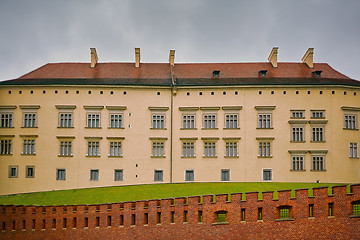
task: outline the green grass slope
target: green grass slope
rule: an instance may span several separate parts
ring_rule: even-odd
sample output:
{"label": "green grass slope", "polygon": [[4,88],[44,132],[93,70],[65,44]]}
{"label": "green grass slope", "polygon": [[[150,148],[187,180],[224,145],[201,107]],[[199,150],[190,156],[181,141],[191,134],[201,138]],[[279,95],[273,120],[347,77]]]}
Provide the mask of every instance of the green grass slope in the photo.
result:
{"label": "green grass slope", "polygon": [[[272,191],[305,188],[309,188],[310,195],[313,193],[311,188],[316,187],[340,185],[341,184],[313,183],[275,183],[271,182],[265,183],[232,183],[196,183],[162,184],[136,185],[127,186],[109,187],[81,189],[55,191],[31,193],[12,195],[0,196],[0,205],[41,205],[45,206],[52,205],[96,204],[155,199],[182,197],[193,196],[198,196],[210,194],[237,193]],[[277,198],[277,192],[275,192],[275,198]],[[291,193],[294,195],[294,191]]]}

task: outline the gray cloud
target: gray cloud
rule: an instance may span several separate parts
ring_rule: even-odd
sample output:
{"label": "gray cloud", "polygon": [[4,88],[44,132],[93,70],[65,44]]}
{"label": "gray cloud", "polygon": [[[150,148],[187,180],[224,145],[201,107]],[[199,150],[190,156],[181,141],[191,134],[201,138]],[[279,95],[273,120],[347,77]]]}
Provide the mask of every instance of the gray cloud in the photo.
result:
{"label": "gray cloud", "polygon": [[359,1],[353,0],[338,1],[334,0],[261,0],[257,1],[247,0],[243,1],[229,0],[225,1],[215,0],[155,0],[151,1],[143,0],[136,1],[124,0],[120,1],[112,0],[96,1],[68,0],[58,1],[40,0],[26,1],[15,0],[11,1],[0,1],[0,80],[16,78],[49,62],[86,62],[90,60],[89,47],[97,47],[100,62],[126,62],[134,60],[134,47],[140,47],[142,62],[167,62],[169,49],[176,49],[176,62],[264,62],[273,46],[279,46],[279,61],[290,62],[299,62],[308,47],[315,47],[315,62],[328,62],[332,67],[350,77],[360,80],[360,26]]}

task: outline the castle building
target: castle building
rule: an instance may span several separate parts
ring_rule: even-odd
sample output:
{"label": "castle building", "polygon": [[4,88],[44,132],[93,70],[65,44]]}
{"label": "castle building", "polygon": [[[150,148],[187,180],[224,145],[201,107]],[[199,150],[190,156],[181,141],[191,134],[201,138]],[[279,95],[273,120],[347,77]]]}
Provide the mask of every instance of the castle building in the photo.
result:
{"label": "castle building", "polygon": [[140,63],[140,49],[135,48],[135,63],[99,63],[96,50],[91,48],[91,63],[50,63],[16,79],[0,82],[0,194],[8,194],[39,191],[139,184],[193,182],[312,182],[351,183],[360,182],[359,135],[360,82],[343,75],[325,63],[313,63],[313,48],[308,49],[300,63],[277,62],[278,48],[273,48],[267,62],[249,63],[174,63],[175,51],[171,49],[168,63]]}

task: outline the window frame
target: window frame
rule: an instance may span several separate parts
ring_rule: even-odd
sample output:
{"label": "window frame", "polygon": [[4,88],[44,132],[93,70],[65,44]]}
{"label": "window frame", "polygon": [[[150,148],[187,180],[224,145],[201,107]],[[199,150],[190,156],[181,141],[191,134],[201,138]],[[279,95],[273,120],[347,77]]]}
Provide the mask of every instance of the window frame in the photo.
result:
{"label": "window frame", "polygon": [[[74,124],[74,110],[76,107],[76,105],[56,105],[56,107],[58,110],[58,128],[73,128]],[[68,115],[66,120],[67,122],[67,124],[63,124],[62,121],[62,116],[63,114],[67,114]]]}
{"label": "window frame", "polygon": [[325,110],[310,110],[311,113],[310,118],[313,119],[324,119],[326,118],[325,114]]}
{"label": "window frame", "polygon": [[[305,119],[305,110],[290,110],[290,119]],[[295,116],[297,115],[302,115],[300,116]]]}
{"label": "window frame", "polygon": [[[276,107],[274,106],[255,106],[255,108],[257,111],[257,129],[273,129],[273,112]],[[266,118],[265,119],[261,116],[266,116]],[[267,117],[268,116],[270,117]]]}
{"label": "window frame", "polygon": [[[194,182],[195,180],[195,173],[194,169],[186,169],[185,172],[185,182]],[[189,176],[190,178],[187,177]]]}
{"label": "window frame", "polygon": [[[219,111],[220,107],[200,107],[200,108],[202,111],[202,129],[205,130],[214,130],[218,129],[218,109]],[[210,118],[210,119],[207,118],[211,117]]]}
{"label": "window frame", "polygon": [[[101,112],[104,107],[102,106],[84,106],[84,108],[86,111],[86,122],[85,124],[86,128],[95,129],[101,129],[102,123],[102,119],[101,121],[102,116]],[[95,116],[95,118],[93,120],[92,116]],[[95,121],[94,123],[93,125],[93,121]],[[89,120],[90,115],[91,117]],[[96,117],[97,116],[98,114],[98,117]]]}
{"label": "window frame", "polygon": [[[182,114],[182,125],[181,129],[194,129],[192,130],[196,129],[196,115],[195,113],[191,113],[187,114],[183,113],[185,114]],[[186,119],[186,118],[190,117],[190,119]]]}
{"label": "window frame", "polygon": [[326,167],[325,154],[311,154],[311,171],[326,171]]}
{"label": "window frame", "polygon": [[[17,165],[9,165],[8,170],[8,178],[18,178],[19,172],[19,166]],[[13,169],[15,169],[14,175],[13,173]]]}
{"label": "window frame", "polygon": [[[352,107],[344,106],[340,108],[343,110],[344,117],[343,118],[344,125],[343,123],[343,129],[346,130],[359,130],[358,127],[358,112],[360,111],[360,107]],[[351,123],[347,122],[350,121],[345,118],[348,116],[350,116],[354,118],[354,119],[349,122]]]}
{"label": "window frame", "polygon": [[273,142],[274,138],[272,137],[257,137],[256,139],[258,142],[258,158],[271,158],[274,156],[272,155],[273,149]]}
{"label": "window frame", "polygon": [[[100,153],[101,147],[100,143],[102,139],[102,137],[85,137],[85,138],[87,145],[87,150],[86,157],[101,157],[101,151]],[[92,153],[96,152],[95,153],[95,154]]]}
{"label": "window frame", "polygon": [[66,169],[64,168],[57,168],[56,171],[56,180],[59,181],[65,181],[66,179]]}
{"label": "window frame", "polygon": [[161,169],[155,169],[154,172],[154,182],[163,182],[163,170]]}
{"label": "window frame", "polygon": [[[106,106],[106,107],[109,112],[109,123],[108,128],[111,129],[124,129],[125,124],[124,121],[124,111],[128,108],[125,106]],[[113,125],[112,124],[112,116],[115,115],[121,117],[115,120],[118,122],[118,127],[117,124]]]}
{"label": "window frame", "polygon": [[359,158],[359,147],[358,149],[359,144],[356,142],[350,142],[349,145],[349,158]]}
{"label": "window frame", "polygon": [[[227,158],[238,158],[239,156],[239,140],[242,138],[223,138],[223,139],[225,143],[225,153],[224,157]],[[236,146],[228,146],[229,144],[234,145]],[[231,152],[230,149],[233,149]],[[229,153],[232,152],[232,154]],[[235,148],[235,151],[234,150]],[[234,154],[235,153],[235,156]]]}
{"label": "window frame", "polygon": [[99,169],[90,169],[90,176],[89,180],[92,181],[99,181],[99,176],[100,178],[99,173]]}
{"label": "window frame", "polygon": [[[151,112],[151,125],[150,129],[157,130],[164,130],[168,129],[166,127],[167,124],[166,119],[166,113],[169,108],[167,107],[150,107],[148,108]],[[158,119],[159,118],[161,119]]]}
{"label": "window frame", "polygon": [[[193,138],[180,138],[181,142],[181,158],[196,158],[196,143],[197,137]],[[188,154],[186,153],[190,153],[191,154]]]}
{"label": "window frame", "polygon": [[204,158],[216,158],[217,156],[217,140],[207,139],[203,139],[203,144],[204,148],[203,155]]}
{"label": "window frame", "polygon": [[315,143],[318,142],[326,142],[325,137],[325,125],[321,124],[312,124],[311,127],[311,142]]}
{"label": "window frame", "polygon": [[306,142],[306,120],[305,122],[303,121],[290,120],[289,122],[290,126],[290,142],[293,143],[302,143]]}
{"label": "window frame", "polygon": [[13,138],[16,136],[12,135],[7,135],[9,136],[0,136],[0,155],[5,156],[10,156],[12,155],[13,145]]}
{"label": "window frame", "polygon": [[36,155],[36,141],[37,135],[20,135],[20,136],[22,139],[22,151],[21,155],[25,155],[29,156]]}
{"label": "window frame", "polygon": [[[28,178],[35,178],[35,166],[31,165],[32,166],[26,166],[25,177]],[[29,169],[32,169],[32,173],[30,176],[29,173]]]}
{"label": "window frame", "polygon": [[124,172],[123,169],[114,169],[114,181],[118,182],[119,181],[123,181],[124,176]]}
{"label": "window frame", "polygon": [[306,171],[305,164],[305,154],[292,154],[291,157],[291,171]]}
{"label": "window frame", "polygon": [[220,177],[221,182],[230,182],[231,176],[231,170],[229,169],[221,169],[221,179]]}
{"label": "window frame", "polygon": [[[269,182],[273,181],[273,173],[272,169],[268,168],[263,168],[262,171],[262,181],[265,182]],[[270,179],[265,179],[265,172],[269,172],[270,173],[269,177],[270,175]]]}

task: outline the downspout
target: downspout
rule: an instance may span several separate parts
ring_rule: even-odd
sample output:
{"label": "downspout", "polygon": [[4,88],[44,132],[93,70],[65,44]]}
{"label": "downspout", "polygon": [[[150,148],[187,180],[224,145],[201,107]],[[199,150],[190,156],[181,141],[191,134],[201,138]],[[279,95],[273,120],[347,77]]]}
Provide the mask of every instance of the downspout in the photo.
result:
{"label": "downspout", "polygon": [[170,125],[171,123],[170,130],[170,183],[173,183],[173,104],[174,88],[175,82],[172,69],[174,67],[170,65],[171,84],[171,105],[170,110],[171,114]]}

